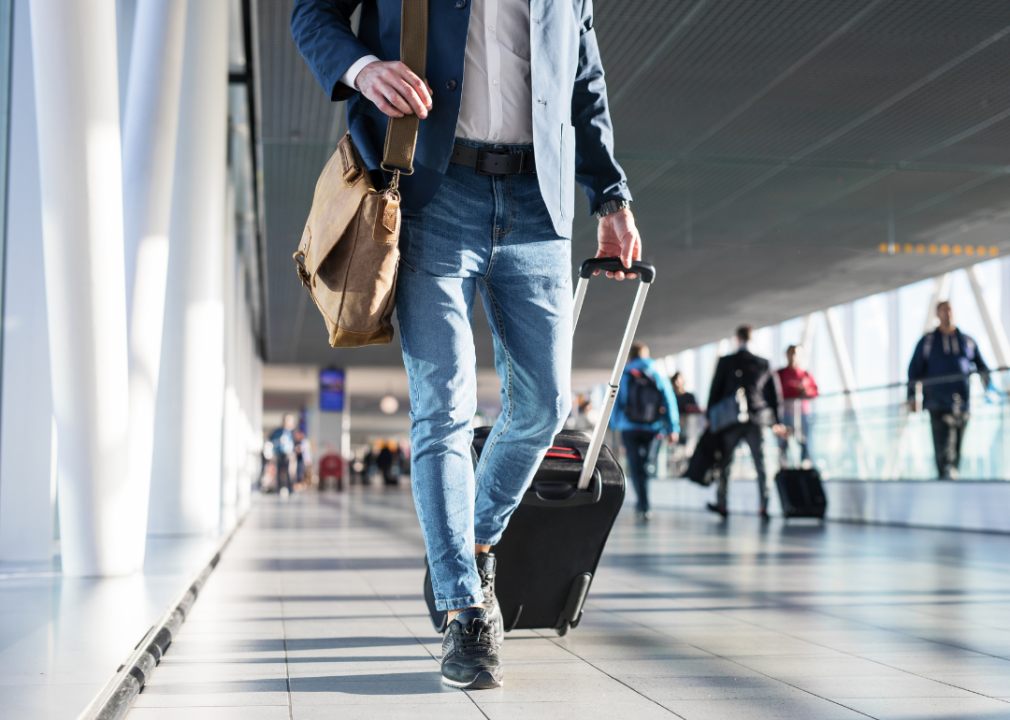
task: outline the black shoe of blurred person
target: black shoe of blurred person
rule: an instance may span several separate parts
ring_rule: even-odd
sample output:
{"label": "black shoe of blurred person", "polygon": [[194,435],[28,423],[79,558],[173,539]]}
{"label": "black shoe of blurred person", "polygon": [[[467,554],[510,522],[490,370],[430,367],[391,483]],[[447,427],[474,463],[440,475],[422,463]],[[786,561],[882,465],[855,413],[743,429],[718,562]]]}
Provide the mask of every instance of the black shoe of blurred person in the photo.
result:
{"label": "black shoe of blurred person", "polygon": [[709,511],[714,512],[718,514],[724,518],[727,518],[729,514],[728,508],[712,503],[708,503],[707,507]]}
{"label": "black shoe of blurred person", "polygon": [[759,516],[762,522],[762,523],[766,523],[770,522],[770,516],[766,508],[761,508],[759,512]]}
{"label": "black shoe of blurred person", "polygon": [[492,626],[483,607],[465,609],[459,612],[449,624],[443,635],[441,669],[443,683],[452,687],[467,689],[487,689],[501,687],[503,683],[503,669],[498,654],[498,644],[494,638]]}
{"label": "black shoe of blurred person", "polygon": [[496,597],[495,590],[496,559],[493,553],[480,553],[476,555],[476,564],[484,600],[482,604],[487,614],[487,619],[491,623],[496,643],[500,645],[504,639],[504,623],[499,604]]}

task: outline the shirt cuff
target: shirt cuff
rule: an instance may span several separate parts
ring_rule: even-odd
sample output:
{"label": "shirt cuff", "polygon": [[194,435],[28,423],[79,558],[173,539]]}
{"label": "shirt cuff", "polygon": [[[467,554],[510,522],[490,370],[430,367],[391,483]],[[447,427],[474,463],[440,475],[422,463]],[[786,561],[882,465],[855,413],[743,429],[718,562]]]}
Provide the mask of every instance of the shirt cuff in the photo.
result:
{"label": "shirt cuff", "polygon": [[373,62],[379,61],[379,58],[373,55],[367,55],[354,62],[340,78],[340,82],[353,90],[358,89],[355,83],[357,76],[364,67]]}

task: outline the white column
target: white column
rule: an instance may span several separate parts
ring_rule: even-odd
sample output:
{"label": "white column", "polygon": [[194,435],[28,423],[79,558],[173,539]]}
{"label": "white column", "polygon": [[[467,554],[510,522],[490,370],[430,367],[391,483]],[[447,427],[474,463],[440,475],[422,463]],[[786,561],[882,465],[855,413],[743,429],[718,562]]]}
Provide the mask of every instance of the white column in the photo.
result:
{"label": "white column", "polygon": [[[126,294],[128,302],[130,419],[127,463],[129,483],[135,508],[128,516],[138,526],[141,537],[146,535],[154,433],[155,409],[159,376],[169,244],[169,234],[183,54],[186,0],[147,0],[136,7],[123,135],[124,215]],[[135,560],[138,569],[142,568],[144,545],[139,545]]]}
{"label": "white column", "polygon": [[189,0],[185,26],[185,49],[172,208],[169,272],[167,287],[161,382],[158,395],[155,465],[152,475],[149,530],[153,534],[198,534],[218,531],[221,492],[224,359],[223,251],[226,236],[225,208],[227,147],[228,0]]}
{"label": "white column", "polygon": [[25,270],[43,267],[42,218],[28,0],[19,0],[15,3],[11,85],[9,177],[16,180],[8,183],[3,341],[2,438],[0,442],[0,561],[33,562],[50,560],[52,555],[54,493],[51,483],[52,410],[45,277]]}
{"label": "white column", "polygon": [[126,314],[123,249],[122,178],[118,92],[115,0],[30,0],[39,150],[45,267],[54,408],[59,437],[59,495],[63,573],[76,576],[125,574],[133,570],[133,545],[144,540],[131,535],[134,526],[123,521],[129,511],[126,472],[128,406]]}

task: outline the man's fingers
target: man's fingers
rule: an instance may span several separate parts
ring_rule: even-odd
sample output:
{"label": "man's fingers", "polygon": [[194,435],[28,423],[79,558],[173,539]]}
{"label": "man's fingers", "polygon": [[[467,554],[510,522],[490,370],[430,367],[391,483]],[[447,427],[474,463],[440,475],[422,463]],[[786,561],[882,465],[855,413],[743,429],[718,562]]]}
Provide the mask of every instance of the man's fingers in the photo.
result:
{"label": "man's fingers", "polygon": [[395,87],[385,83],[378,85],[377,90],[386,104],[396,108],[402,115],[413,114],[414,110],[407,101],[399,93]]}
{"label": "man's fingers", "polygon": [[406,84],[417,96],[422,106],[426,109],[430,109],[432,106],[431,92],[426,80],[422,80],[402,62],[398,62],[395,66],[395,68],[400,80]]}
{"label": "man's fingers", "polygon": [[398,79],[393,86],[401,98],[407,103],[411,113],[415,114],[422,119],[427,117],[427,111],[428,107],[412,86],[407,82],[402,79]]}

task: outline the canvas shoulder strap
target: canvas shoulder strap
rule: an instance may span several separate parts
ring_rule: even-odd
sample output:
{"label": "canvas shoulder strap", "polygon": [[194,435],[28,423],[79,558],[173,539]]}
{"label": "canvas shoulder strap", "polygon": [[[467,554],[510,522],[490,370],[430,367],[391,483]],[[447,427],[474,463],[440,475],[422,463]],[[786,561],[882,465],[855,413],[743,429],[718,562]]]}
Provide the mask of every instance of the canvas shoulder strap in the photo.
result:
{"label": "canvas shoulder strap", "polygon": [[[428,0],[402,0],[401,13],[401,21],[400,60],[416,75],[423,80],[426,73],[426,61],[428,18]],[[415,113],[401,118],[389,118],[384,150],[382,168],[388,171],[398,170],[404,175],[413,173],[413,162],[419,126],[419,118]]]}

